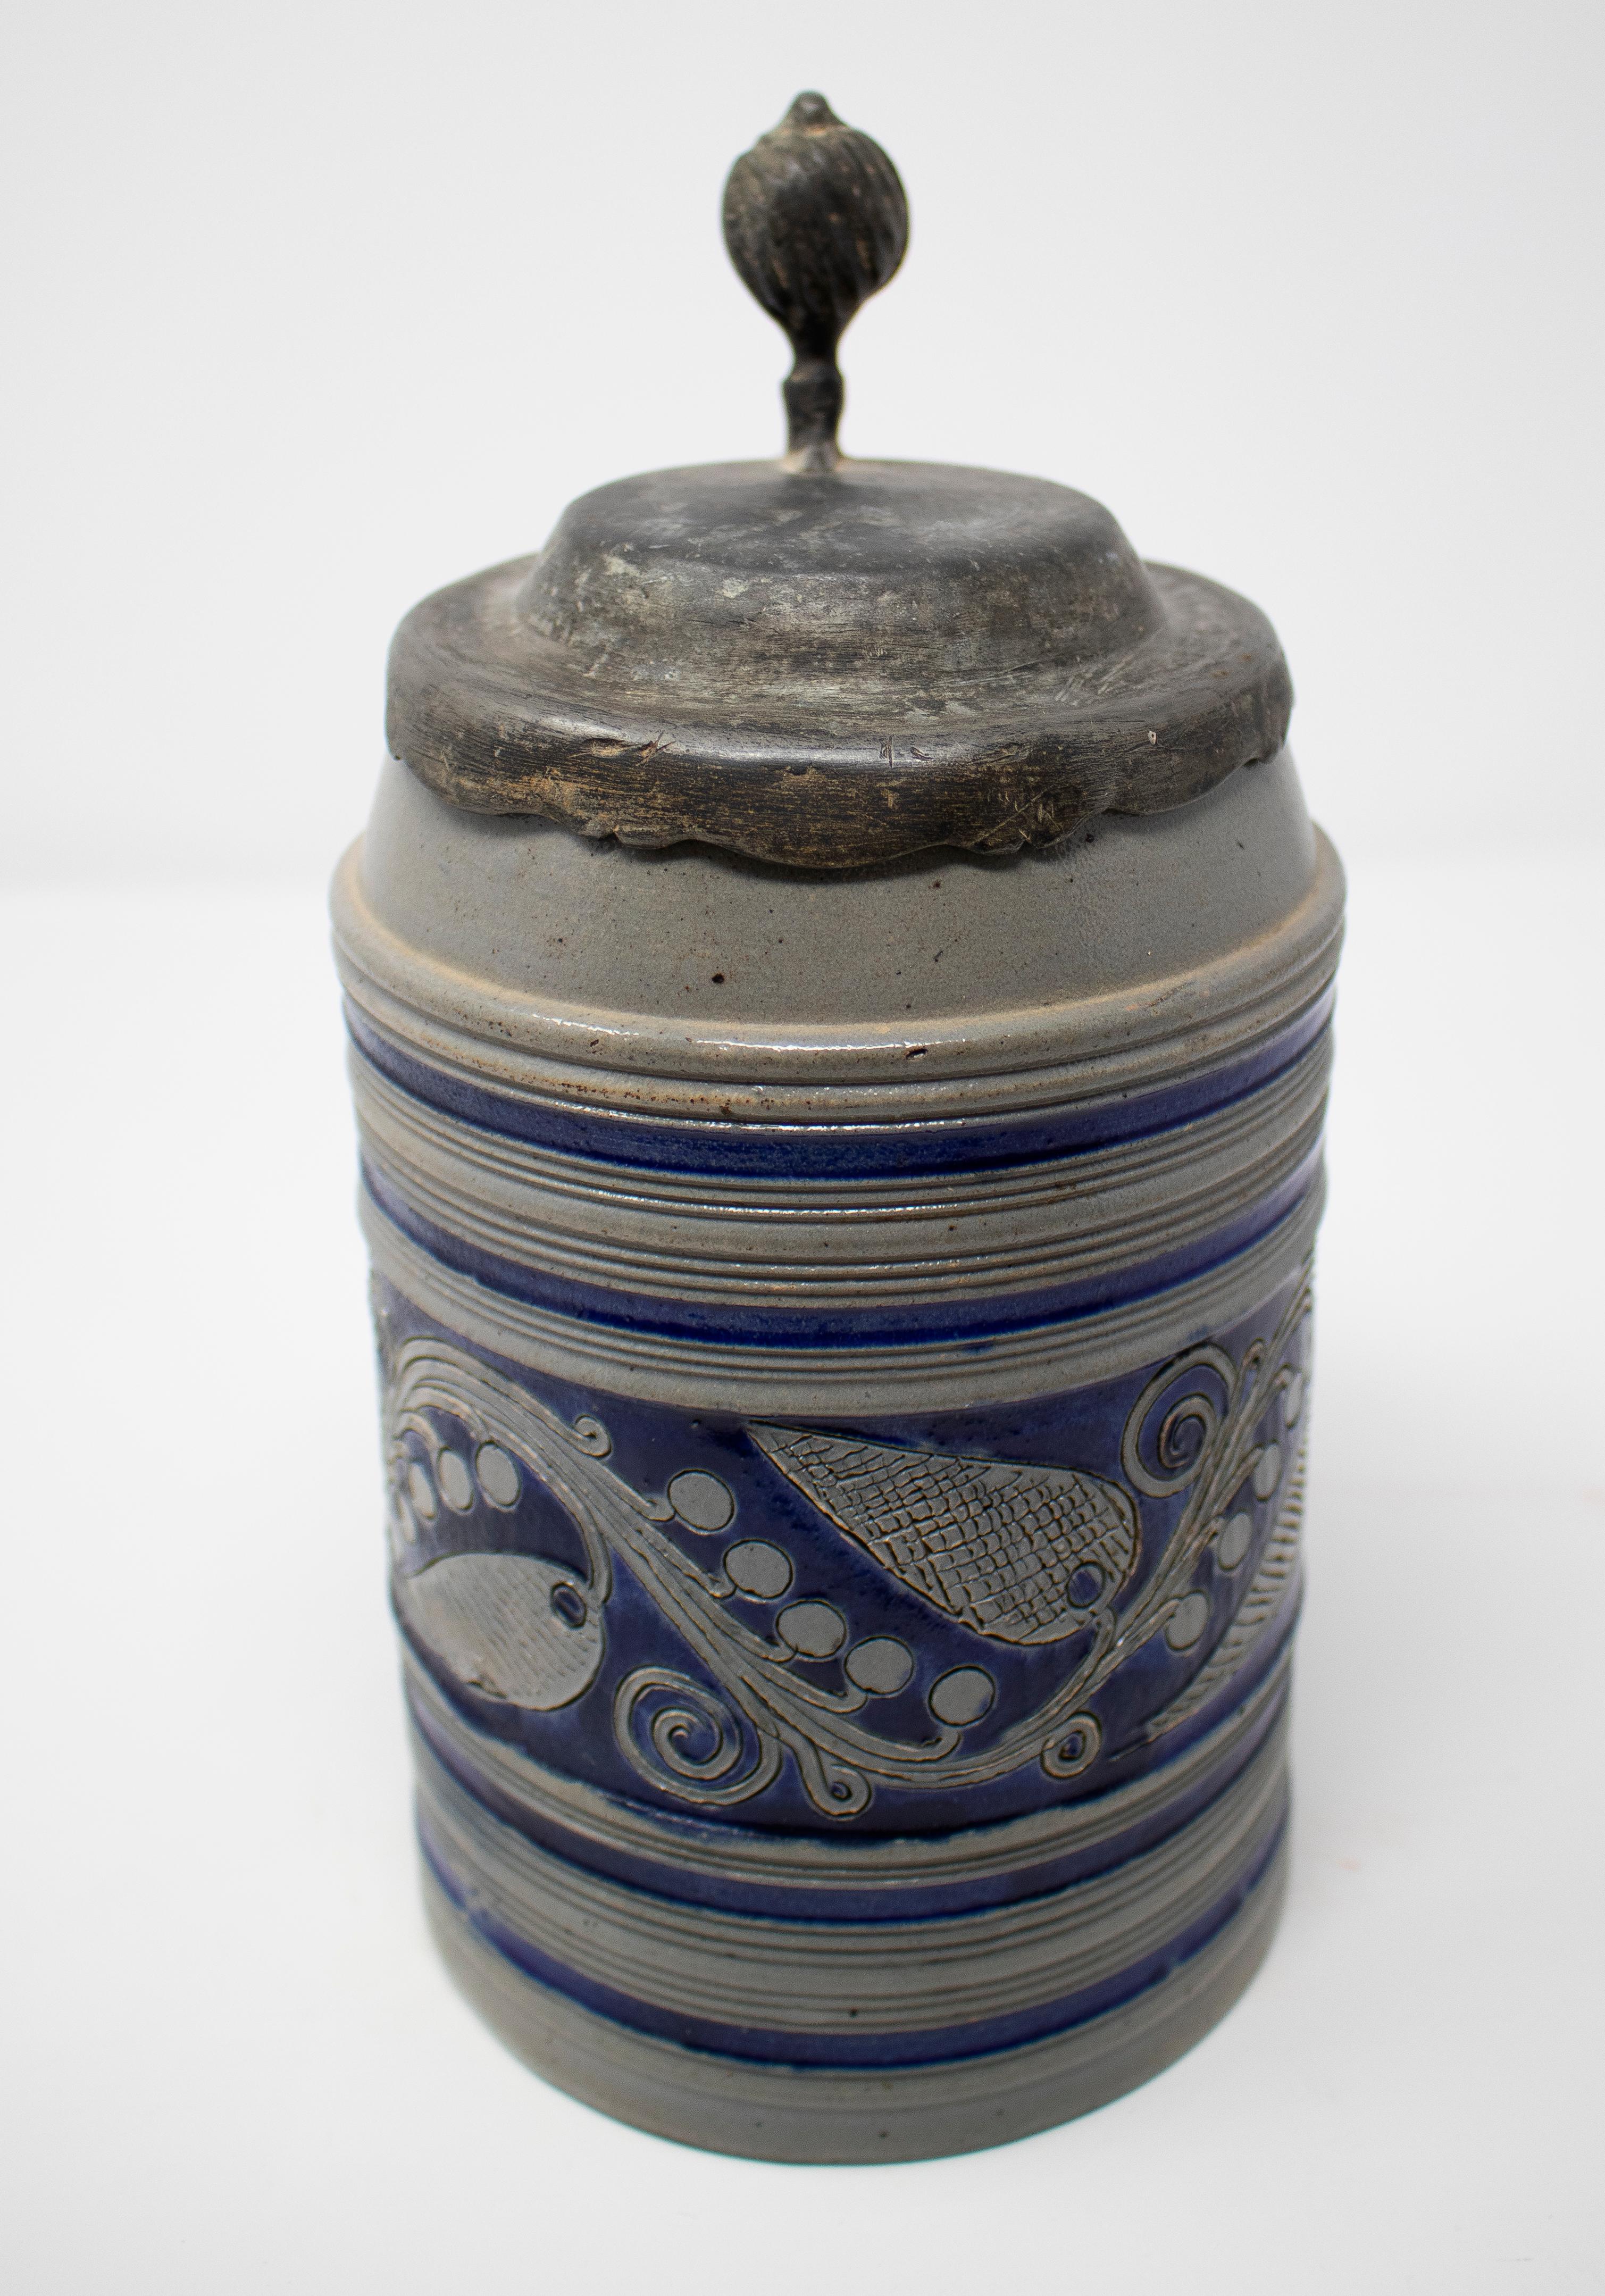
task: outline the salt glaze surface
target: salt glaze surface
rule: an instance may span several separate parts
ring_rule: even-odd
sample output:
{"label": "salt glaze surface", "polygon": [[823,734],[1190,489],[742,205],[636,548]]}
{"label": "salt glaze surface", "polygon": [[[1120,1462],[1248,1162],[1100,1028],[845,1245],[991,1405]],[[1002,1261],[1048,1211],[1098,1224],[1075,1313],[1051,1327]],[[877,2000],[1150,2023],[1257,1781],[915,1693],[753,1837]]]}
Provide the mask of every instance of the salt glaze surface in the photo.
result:
{"label": "salt glaze surface", "polygon": [[430,1915],[457,1978],[497,2030],[544,2074],[620,2117],[693,2143],[785,2160],[906,2159],[997,2142],[1101,2103],[1169,2062],[1224,2012],[1265,1949],[1281,1886],[1287,1804],[1284,1737],[1311,1375],[1311,1273],[1342,884],[1283,753],[1165,813],[1101,819],[1048,851],[1002,860],[945,851],[876,867],[806,873],[696,847],[646,854],[537,821],[457,809],[395,765],[335,890],[381,1368],[394,1598],[405,1653]]}

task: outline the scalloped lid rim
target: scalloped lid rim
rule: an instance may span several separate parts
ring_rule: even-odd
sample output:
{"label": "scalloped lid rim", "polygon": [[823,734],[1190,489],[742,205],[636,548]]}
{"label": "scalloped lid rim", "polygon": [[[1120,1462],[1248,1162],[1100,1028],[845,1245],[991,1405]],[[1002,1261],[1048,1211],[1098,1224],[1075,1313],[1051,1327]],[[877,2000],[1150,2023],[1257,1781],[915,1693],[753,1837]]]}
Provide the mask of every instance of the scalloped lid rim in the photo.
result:
{"label": "scalloped lid rim", "polygon": [[649,473],[602,487],[569,507],[543,553],[448,586],[412,610],[392,645],[387,724],[391,750],[443,797],[474,810],[537,815],[586,834],[660,847],[690,839],[794,866],[848,867],[943,845],[1000,853],[1057,840],[1091,814],[1167,810],[1283,745],[1291,686],[1273,630],[1254,606],[1203,578],[1142,563],[1109,512],[1083,495],[1044,480],[945,465],[840,462],[828,472],[743,463]]}

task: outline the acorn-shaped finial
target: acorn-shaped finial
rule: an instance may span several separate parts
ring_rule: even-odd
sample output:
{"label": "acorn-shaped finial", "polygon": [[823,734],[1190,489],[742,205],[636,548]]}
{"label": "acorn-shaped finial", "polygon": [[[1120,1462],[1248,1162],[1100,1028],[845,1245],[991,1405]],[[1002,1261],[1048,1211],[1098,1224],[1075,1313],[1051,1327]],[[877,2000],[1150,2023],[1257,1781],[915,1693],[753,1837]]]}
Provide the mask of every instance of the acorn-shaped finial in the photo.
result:
{"label": "acorn-shaped finial", "polygon": [[839,120],[822,94],[806,92],[796,99],[783,120],[736,162],[725,184],[724,231],[732,262],[756,299],[788,333],[796,357],[783,390],[789,427],[788,462],[797,471],[830,471],[839,460],[836,439],[845,392],[835,354],[840,336],[861,305],[891,279],[904,258],[909,216],[904,189],[889,158],[872,138]]}

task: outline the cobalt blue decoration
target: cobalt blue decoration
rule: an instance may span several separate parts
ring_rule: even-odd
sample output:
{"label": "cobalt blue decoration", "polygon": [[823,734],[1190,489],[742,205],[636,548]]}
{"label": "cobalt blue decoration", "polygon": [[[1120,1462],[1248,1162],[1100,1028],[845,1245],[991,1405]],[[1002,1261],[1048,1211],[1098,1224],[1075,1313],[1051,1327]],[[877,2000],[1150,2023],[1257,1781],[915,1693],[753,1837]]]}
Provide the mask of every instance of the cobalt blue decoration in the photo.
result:
{"label": "cobalt blue decoration", "polygon": [[449,1966],[495,2030],[545,2076],[625,2120],[701,2145],[793,2161],[915,2158],[998,2142],[1098,2104],[1161,2069],[1210,2027],[1246,1984],[1272,1936],[1286,1859],[1286,1724],[1311,1378],[1311,1274],[1343,887],[1285,751],[1286,666],[1264,617],[1200,578],[1142,566],[1105,511],[1046,482],[841,456],[839,329],[897,266],[907,219],[886,156],[808,96],[733,176],[726,222],[745,276],[794,340],[785,460],[654,475],[575,504],[545,554],[440,593],[405,623],[391,665],[391,762],[335,890],[381,1365],[392,1579],[416,1753],[425,1890]]}

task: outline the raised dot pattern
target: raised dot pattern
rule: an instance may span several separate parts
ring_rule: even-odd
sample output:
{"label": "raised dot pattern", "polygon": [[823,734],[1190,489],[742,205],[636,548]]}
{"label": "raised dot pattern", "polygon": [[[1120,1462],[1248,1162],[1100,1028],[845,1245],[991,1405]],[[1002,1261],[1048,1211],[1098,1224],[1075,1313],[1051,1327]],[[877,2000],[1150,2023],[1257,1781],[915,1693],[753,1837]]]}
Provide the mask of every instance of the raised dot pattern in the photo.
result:
{"label": "raised dot pattern", "polygon": [[747,1540],[732,1546],[724,1556],[724,1569],[736,1589],[759,1599],[773,1600],[784,1594],[793,1579],[793,1565],[782,1549],[766,1541]]}
{"label": "raised dot pattern", "polygon": [[682,1521],[698,1532],[711,1535],[725,1528],[733,1521],[737,1511],[735,1499],[728,1487],[718,1478],[703,1470],[684,1470],[672,1478],[667,1487],[668,1500]]}
{"label": "raised dot pattern", "polygon": [[928,1702],[936,1718],[953,1726],[964,1726],[981,1718],[992,1706],[996,1693],[994,1679],[984,1669],[963,1667],[946,1672],[931,1686]]}
{"label": "raised dot pattern", "polygon": [[844,1672],[855,1686],[872,1695],[891,1695],[904,1688],[912,1677],[915,1663],[908,1646],[895,1637],[873,1636],[856,1644],[848,1652],[844,1661]]}
{"label": "raised dot pattern", "polygon": [[1182,1600],[1166,1628],[1166,1636],[1172,1648],[1180,1651],[1190,1649],[1199,1641],[1208,1620],[1210,1607],[1208,1598],[1200,1591],[1193,1591]]}
{"label": "raised dot pattern", "polygon": [[1246,1512],[1237,1512],[1224,1523],[1216,1538],[1216,1558],[1222,1569],[1231,1572],[1241,1565],[1253,1541],[1253,1520]]}
{"label": "raised dot pattern", "polygon": [[775,1624],[780,1636],[798,1655],[819,1658],[833,1655],[846,1638],[846,1623],[840,1612],[830,1603],[815,1600],[794,1603],[779,1615]]}
{"label": "raised dot pattern", "polygon": [[520,1491],[520,1476],[517,1463],[509,1453],[495,1443],[481,1444],[475,1456],[475,1471],[482,1493],[493,1506],[504,1511],[516,1507]]}
{"label": "raised dot pattern", "polygon": [[436,1477],[441,1495],[454,1512],[466,1513],[474,1505],[476,1496],[476,1486],[467,1463],[458,1452],[447,1447],[440,1452],[436,1462]]}

